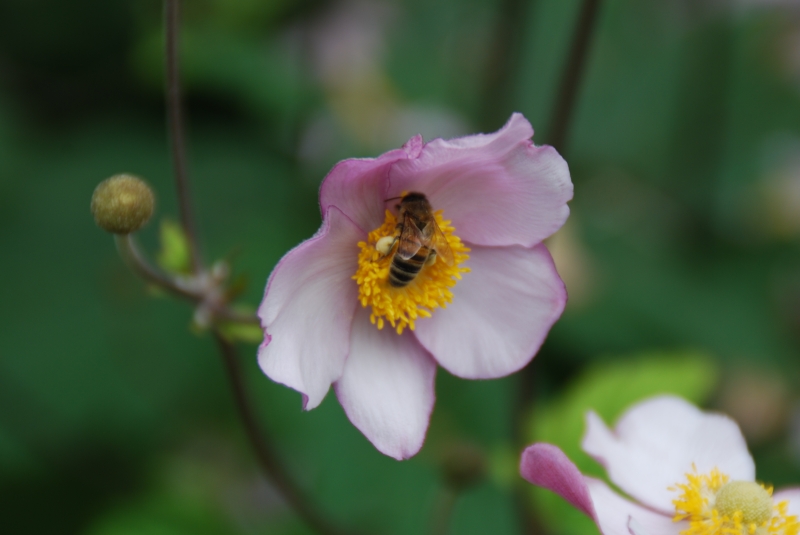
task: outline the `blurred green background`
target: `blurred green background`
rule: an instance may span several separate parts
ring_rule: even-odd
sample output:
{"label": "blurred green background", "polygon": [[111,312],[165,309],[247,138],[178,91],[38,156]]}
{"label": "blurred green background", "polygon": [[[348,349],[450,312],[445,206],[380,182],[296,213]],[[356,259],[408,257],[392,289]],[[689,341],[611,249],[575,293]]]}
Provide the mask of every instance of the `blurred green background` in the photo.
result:
{"label": "blurred green background", "polygon": [[[303,414],[299,395],[266,379],[257,368],[254,345],[240,344],[241,356],[263,425],[274,435],[287,467],[327,515],[346,528],[387,535],[425,533],[443,484],[441,464],[464,446],[485,455],[489,476],[457,497],[449,534],[596,534],[596,529],[551,494],[527,489],[515,472],[521,447],[535,439],[558,443],[588,472],[603,473],[578,450],[584,410],[592,406],[611,421],[629,404],[654,393],[673,392],[736,417],[745,431],[758,465],[758,477],[777,486],[800,483],[800,407],[797,394],[800,347],[800,10],[789,2],[704,0],[605,0],[602,5],[565,152],[576,188],[571,219],[549,243],[571,295],[567,310],[533,364],[515,376],[487,382],[458,380],[439,370],[437,403],[424,449],[402,464],[381,455],[350,425],[332,393],[318,409]],[[151,535],[309,533],[258,471],[235,412],[223,368],[209,334],[192,332],[190,307],[151,292],[122,265],[110,236],[96,228],[89,213],[89,197],[100,179],[125,171],[145,177],[158,193],[157,215],[140,237],[155,257],[160,219],[177,219],[164,117],[161,3],[155,0],[1,0],[0,5],[0,481],[0,532],[11,534]],[[319,227],[316,191],[327,170],[340,158],[378,155],[420,132],[428,139],[497,130],[514,110],[525,113],[536,129],[535,142],[546,144],[561,73],[581,1],[573,0],[406,0],[384,1],[284,0],[194,0],[185,2],[182,46],[192,186],[206,259],[228,258],[249,283],[244,299],[255,306],[276,260]]]}

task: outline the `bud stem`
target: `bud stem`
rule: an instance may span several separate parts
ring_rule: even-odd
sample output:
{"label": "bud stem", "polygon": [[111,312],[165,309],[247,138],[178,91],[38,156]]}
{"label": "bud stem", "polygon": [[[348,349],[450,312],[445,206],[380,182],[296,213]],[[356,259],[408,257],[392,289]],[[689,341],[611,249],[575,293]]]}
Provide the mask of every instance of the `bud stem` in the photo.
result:
{"label": "bud stem", "polygon": [[[207,294],[207,287],[200,282],[196,276],[182,277],[171,276],[152,266],[141,251],[132,235],[115,235],[116,243],[120,254],[132,270],[144,279],[164,290],[189,300],[196,304],[205,301]],[[226,305],[218,305],[213,307],[212,311],[215,318],[238,323],[259,325],[259,319],[253,314],[247,314],[232,309]]]}
{"label": "bud stem", "polygon": [[150,265],[139,249],[132,235],[126,234],[124,235],[115,235],[115,240],[120,254],[129,266],[139,275],[144,279],[160,288],[183,297],[196,301],[199,296],[177,280],[173,278]]}

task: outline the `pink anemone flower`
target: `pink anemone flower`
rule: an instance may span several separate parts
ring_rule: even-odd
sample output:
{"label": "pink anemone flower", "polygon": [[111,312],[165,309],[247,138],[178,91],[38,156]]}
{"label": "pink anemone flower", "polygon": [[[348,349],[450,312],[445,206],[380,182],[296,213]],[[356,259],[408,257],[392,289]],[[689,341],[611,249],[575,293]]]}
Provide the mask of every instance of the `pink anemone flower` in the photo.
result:
{"label": "pink anemone flower", "polygon": [[594,411],[587,414],[587,427],[582,444],[583,449],[604,466],[611,481],[632,499],[621,496],[602,481],[583,475],[558,447],[540,442],[523,451],[520,466],[521,475],[531,483],[554,491],[593,520],[604,535],[796,535],[800,529],[800,488],[785,489],[773,494],[772,488],[756,483],[754,463],[737,424],[725,415],[703,412],[681,398],[660,395],[633,406],[619,420],[612,432]]}
{"label": "pink anemone flower", "polygon": [[[318,407],[332,384],[348,418],[382,453],[398,459],[412,457],[422,446],[435,399],[434,382],[437,364],[459,377],[470,379],[498,378],[519,370],[532,359],[565,306],[566,290],[542,241],[561,227],[568,216],[572,187],[567,164],[552,147],[532,145],[533,128],[521,114],[515,114],[497,133],[424,143],[420,135],[412,138],[401,148],[372,159],[349,159],[336,165],[322,183],[320,193],[322,224],[318,232],[285,255],[271,274],[259,312],[266,338],[258,351],[259,367],[272,379],[302,393],[304,410]],[[421,271],[406,285],[398,288],[389,283],[389,272],[399,247],[395,240],[405,227],[432,250],[450,249],[450,253],[417,258]],[[411,191],[425,196],[444,245],[416,228],[425,226],[398,213],[399,200]]]}

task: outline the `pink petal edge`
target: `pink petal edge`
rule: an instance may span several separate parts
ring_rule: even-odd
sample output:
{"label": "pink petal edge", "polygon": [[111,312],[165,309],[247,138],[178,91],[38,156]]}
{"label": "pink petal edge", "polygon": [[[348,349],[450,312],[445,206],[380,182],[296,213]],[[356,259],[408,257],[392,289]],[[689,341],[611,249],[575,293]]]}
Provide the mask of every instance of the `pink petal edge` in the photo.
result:
{"label": "pink petal edge", "polygon": [[338,208],[366,233],[372,231],[383,223],[385,210],[390,207],[386,202],[389,170],[395,162],[418,156],[423,144],[422,138],[418,135],[410,139],[402,148],[389,151],[376,158],[356,159],[348,159],[337,163],[324,179],[320,187],[320,205],[323,216],[332,205]]}
{"label": "pink petal edge", "polygon": [[309,410],[319,405],[332,383],[341,376],[350,343],[350,327],[357,302],[357,285],[351,278],[357,267],[358,241],[364,239],[363,233],[337,208],[331,207],[316,235],[293,249],[282,258],[270,276],[258,314],[265,332],[265,339],[258,351],[258,361],[263,372],[273,380],[303,393],[303,408]]}
{"label": "pink petal edge", "polygon": [[490,246],[520,245],[529,247],[541,242],[561,227],[569,215],[567,203],[572,197],[572,185],[567,164],[554,148],[547,146],[535,147],[530,140],[533,132],[529,122],[520,114],[514,113],[502,129],[492,134],[479,134],[451,140],[436,139],[426,144],[417,158],[397,161],[390,170],[387,197],[399,196],[405,191],[418,191],[427,195],[434,209],[443,210],[444,218],[452,221],[457,233],[465,242]]}
{"label": "pink petal edge", "polygon": [[520,473],[522,477],[532,484],[551,490],[588,516],[597,523],[597,518],[594,506],[587,486],[583,476],[571,460],[555,445],[544,443],[538,443],[527,447],[522,454],[520,464]]}

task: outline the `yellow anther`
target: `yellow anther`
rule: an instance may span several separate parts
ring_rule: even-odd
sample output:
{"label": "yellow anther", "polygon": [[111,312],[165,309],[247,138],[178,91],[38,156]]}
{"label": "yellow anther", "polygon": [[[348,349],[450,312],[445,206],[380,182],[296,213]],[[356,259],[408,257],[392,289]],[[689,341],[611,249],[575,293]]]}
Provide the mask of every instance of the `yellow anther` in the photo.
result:
{"label": "yellow anther", "polygon": [[436,222],[445,236],[456,260],[451,267],[442,261],[435,261],[424,266],[417,276],[407,285],[399,288],[391,286],[388,281],[389,271],[393,256],[389,244],[393,244],[397,223],[395,215],[387,210],[384,223],[369,234],[367,242],[358,242],[360,250],[356,274],[352,277],[359,285],[359,300],[363,306],[372,308],[370,321],[381,330],[387,322],[400,335],[406,327],[414,331],[416,319],[429,317],[435,308],[443,308],[454,299],[452,290],[463,273],[469,272],[469,268],[461,266],[468,258],[469,249],[461,242],[450,222],[443,219],[440,210],[435,213]]}

